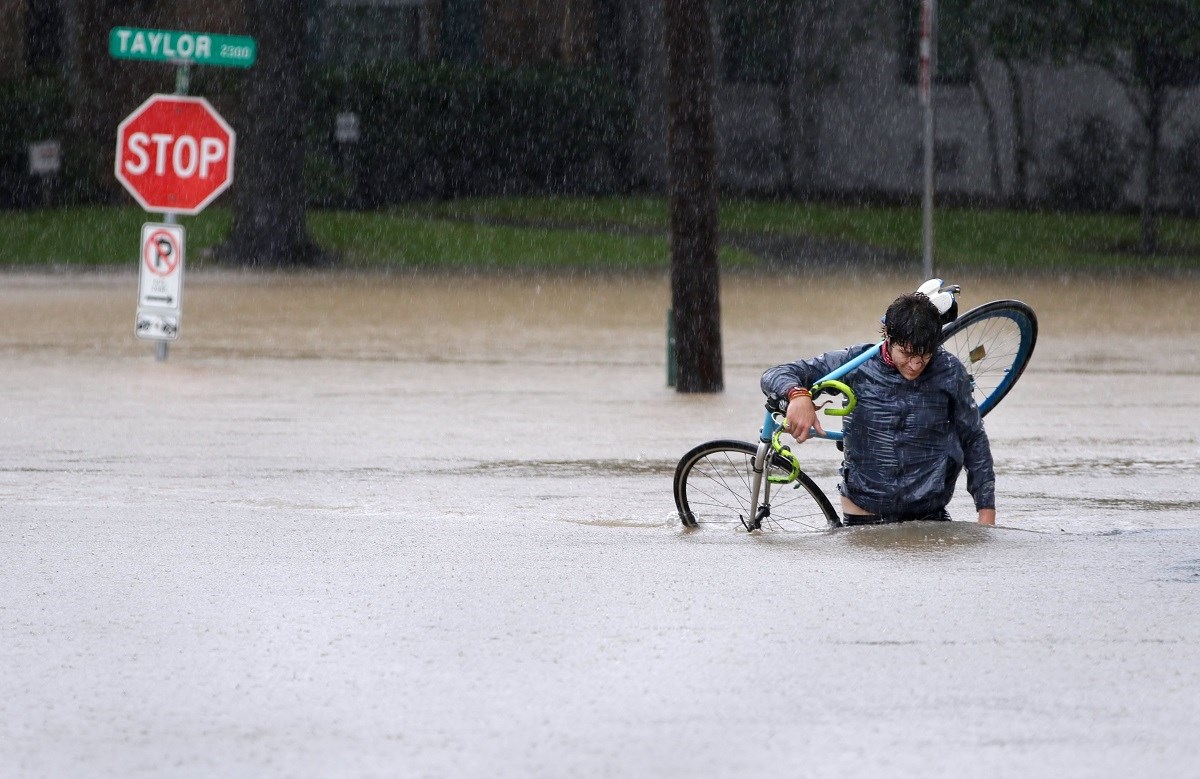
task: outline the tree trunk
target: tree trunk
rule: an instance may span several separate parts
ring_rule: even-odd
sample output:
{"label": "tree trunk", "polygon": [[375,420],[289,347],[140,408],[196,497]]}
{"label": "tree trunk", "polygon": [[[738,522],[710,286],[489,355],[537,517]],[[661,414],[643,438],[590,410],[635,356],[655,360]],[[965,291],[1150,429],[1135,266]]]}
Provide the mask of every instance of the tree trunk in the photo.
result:
{"label": "tree trunk", "polygon": [[667,62],[669,210],[672,306],[675,336],[676,388],[678,392],[717,392],[723,390],[723,358],[721,349],[718,250],[718,222],[716,184],[716,139],[713,103],[715,72],[712,30],[708,0],[665,0],[665,15]]}
{"label": "tree trunk", "polygon": [[1163,119],[1167,87],[1155,84],[1148,91],[1148,108],[1144,121],[1147,137],[1144,177],[1144,188],[1141,212],[1141,235],[1139,249],[1141,253],[1149,255],[1157,253],[1159,248],[1158,235],[1159,165]]}
{"label": "tree trunk", "polygon": [[986,89],[984,82],[976,45],[972,41],[967,48],[972,84],[985,115],[985,129],[990,158],[989,171],[993,202],[999,202],[1003,197],[1002,167],[1000,158],[999,137],[996,112]]}
{"label": "tree trunk", "polygon": [[797,193],[794,154],[796,136],[795,127],[793,90],[795,85],[796,57],[795,49],[798,14],[798,6],[796,2],[780,2],[781,23],[784,48],[779,83],[777,87],[777,102],[780,123],[778,137],[780,165],[783,175],[781,186],[782,194],[789,197]]}
{"label": "tree trunk", "polygon": [[[87,201],[104,192],[108,199],[123,197],[124,192],[113,176],[114,145],[108,140],[115,136],[116,125],[148,95],[139,91],[143,84],[150,85],[139,71],[130,76],[119,74],[114,62],[107,54],[107,40],[103,49],[95,45],[94,31],[111,29],[114,13],[108,5],[92,0],[64,0],[62,7],[62,64],[67,80],[67,91],[70,107],[64,146],[65,165],[76,167],[76,183],[84,189],[72,193]],[[88,182],[95,182],[101,188],[97,193]],[[146,92],[162,91],[160,86]]]}
{"label": "tree trunk", "polygon": [[258,59],[249,73],[244,87],[242,115],[237,140],[232,229],[226,242],[217,251],[223,263],[261,267],[289,267],[328,264],[330,260],[309,237],[306,227],[306,210],[304,129],[307,120],[301,94],[305,83],[305,49],[308,3],[296,3],[285,0],[246,0],[248,30],[258,43]]}
{"label": "tree trunk", "polygon": [[[86,180],[91,174],[102,180],[100,171],[106,167],[99,161],[94,159],[95,155],[87,152],[97,145],[90,140],[91,134],[85,118],[93,114],[83,76],[87,70],[83,63],[81,42],[83,30],[87,29],[84,16],[86,9],[82,8],[80,0],[65,0],[62,4],[62,66],[66,75],[68,100],[70,111],[66,124],[66,137],[64,147],[68,156],[67,165],[75,163],[88,172],[79,178]],[[87,197],[87,193],[76,192],[72,195]],[[75,161],[71,160],[70,156],[77,156]],[[72,155],[71,149],[77,151]]]}
{"label": "tree trunk", "polygon": [[1010,59],[1004,58],[1002,62],[1006,72],[1010,89],[1012,105],[1012,120],[1014,131],[1014,176],[1012,197],[1013,205],[1020,209],[1028,205],[1028,172],[1030,156],[1029,142],[1025,112],[1023,87],[1015,63]]}
{"label": "tree trunk", "polygon": [[820,154],[820,140],[823,112],[823,95],[832,81],[842,55],[838,53],[839,48],[848,45],[848,39],[844,37],[835,39],[830,28],[837,23],[830,18],[832,13],[828,3],[806,3],[803,8],[804,16],[799,24],[802,46],[799,61],[803,91],[801,102],[801,161],[797,194],[808,199],[817,195],[817,176]]}

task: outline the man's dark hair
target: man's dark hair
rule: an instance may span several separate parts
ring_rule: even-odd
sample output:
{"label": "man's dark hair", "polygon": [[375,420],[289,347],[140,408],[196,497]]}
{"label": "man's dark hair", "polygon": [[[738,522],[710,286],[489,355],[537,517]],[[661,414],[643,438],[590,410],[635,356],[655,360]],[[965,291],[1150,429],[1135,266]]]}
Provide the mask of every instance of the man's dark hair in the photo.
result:
{"label": "man's dark hair", "polygon": [[892,342],[913,353],[920,354],[930,354],[935,351],[941,339],[941,317],[937,308],[927,296],[915,292],[902,295],[892,302],[886,312],[884,320],[884,333]]}

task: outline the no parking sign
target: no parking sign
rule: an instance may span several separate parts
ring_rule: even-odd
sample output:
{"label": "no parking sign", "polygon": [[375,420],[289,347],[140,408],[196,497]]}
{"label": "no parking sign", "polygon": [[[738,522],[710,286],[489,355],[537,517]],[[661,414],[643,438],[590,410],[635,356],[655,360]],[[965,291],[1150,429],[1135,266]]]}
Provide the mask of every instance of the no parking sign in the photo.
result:
{"label": "no parking sign", "polygon": [[181,313],[181,302],[184,248],[184,227],[176,224],[146,223],[141,227],[139,293],[135,333],[138,338],[146,340],[171,341],[178,339]]}

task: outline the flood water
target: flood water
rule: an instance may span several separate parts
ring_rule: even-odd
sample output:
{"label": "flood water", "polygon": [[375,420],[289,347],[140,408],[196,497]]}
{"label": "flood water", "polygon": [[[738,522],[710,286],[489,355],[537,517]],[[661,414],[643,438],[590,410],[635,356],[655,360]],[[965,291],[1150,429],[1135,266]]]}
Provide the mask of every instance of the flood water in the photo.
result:
{"label": "flood water", "polygon": [[[675,521],[669,480],[679,455],[704,439],[754,437],[762,411],[758,374],[775,363],[874,338],[885,304],[917,280],[885,275],[731,277],[722,282],[726,392],[682,397],[665,385],[666,278],[329,276],[205,272],[186,279],[182,336],[163,363],[134,336],[135,276],[0,275],[0,774],[7,776],[782,776],[1194,776],[1200,760],[1200,350],[1200,283],[1195,279],[963,278],[965,307],[1006,296],[1036,308],[1042,332],[1030,369],[986,423],[996,460],[999,527],[978,527],[963,484],[950,509],[961,522],[810,534],[687,532]],[[825,441],[800,448],[805,467],[832,493],[839,454]]]}

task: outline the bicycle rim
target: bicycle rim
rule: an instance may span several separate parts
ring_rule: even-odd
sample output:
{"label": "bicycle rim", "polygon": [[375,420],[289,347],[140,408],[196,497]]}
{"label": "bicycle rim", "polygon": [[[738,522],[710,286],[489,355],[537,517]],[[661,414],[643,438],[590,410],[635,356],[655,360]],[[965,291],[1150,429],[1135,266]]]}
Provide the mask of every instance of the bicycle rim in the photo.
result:
{"label": "bicycle rim", "polygon": [[[674,479],[675,501],[684,526],[743,530],[754,516],[750,501],[756,445],[739,441],[710,441],[695,447],[680,460]],[[771,484],[769,515],[762,520],[761,530],[804,532],[825,530],[837,524],[837,517],[825,494],[802,472],[798,481],[793,484]],[[767,475],[786,475],[792,469],[782,457],[773,454],[767,468]]]}
{"label": "bicycle rim", "polygon": [[971,378],[975,398],[981,414],[985,415],[1003,399],[1016,383],[1030,359],[1037,339],[1037,319],[1031,307],[1019,301],[1004,300],[991,302],[970,310],[943,328],[942,346],[962,362]]}

